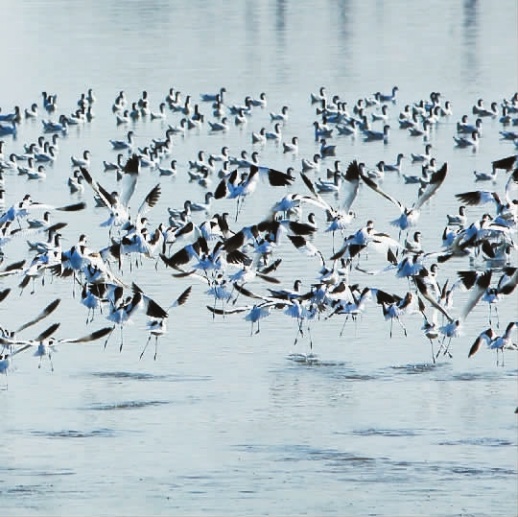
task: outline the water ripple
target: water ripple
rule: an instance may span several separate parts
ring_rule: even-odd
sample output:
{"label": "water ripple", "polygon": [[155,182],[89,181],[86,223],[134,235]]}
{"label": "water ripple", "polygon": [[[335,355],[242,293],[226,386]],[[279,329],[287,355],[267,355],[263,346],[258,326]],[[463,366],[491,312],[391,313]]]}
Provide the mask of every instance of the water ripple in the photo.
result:
{"label": "water ripple", "polygon": [[148,407],[153,407],[165,405],[171,403],[171,401],[157,400],[143,400],[141,401],[125,401],[113,403],[98,403],[88,406],[88,409],[100,411],[127,410],[141,409]]}
{"label": "water ripple", "polygon": [[461,445],[477,446],[490,447],[516,447],[517,443],[509,440],[495,438],[489,437],[483,437],[481,438],[477,438],[457,440],[445,441],[439,442],[438,445],[456,446]]}
{"label": "water ripple", "polygon": [[345,380],[369,381],[378,378],[372,375],[359,373],[353,369],[349,364],[343,361],[321,360],[314,354],[307,354],[296,353],[287,355],[287,359],[297,365],[301,365],[310,368],[314,368],[318,371],[332,378],[337,378]]}
{"label": "water ripple", "polygon": [[360,436],[375,436],[398,437],[404,437],[415,436],[419,434],[412,430],[406,429],[388,429],[366,428],[368,429],[353,430],[352,434]]}
{"label": "water ripple", "polygon": [[104,437],[110,437],[114,436],[114,431],[110,429],[101,428],[88,431],[70,430],[48,431],[33,431],[32,433],[33,435],[42,436],[50,438],[81,438]]}
{"label": "water ripple", "polygon": [[317,448],[304,444],[276,444],[272,445],[252,444],[238,444],[234,446],[236,449],[248,452],[265,453],[272,453],[280,457],[275,461],[286,462],[313,461],[323,461],[334,466],[341,464],[351,464],[358,465],[375,463],[377,460],[371,457],[350,452],[346,452],[333,449],[325,449]]}
{"label": "water ripple", "polygon": [[92,372],[88,375],[103,379],[133,380],[140,381],[157,381],[180,382],[198,382],[211,380],[211,376],[190,376],[174,375],[170,374],[166,375],[161,375],[139,372],[117,371],[102,371],[98,372]]}
{"label": "water ripple", "polygon": [[423,474],[428,477],[432,472],[443,478],[448,478],[459,475],[480,478],[484,478],[491,479],[497,477],[505,478],[509,476],[516,476],[516,470],[500,467],[487,467],[482,465],[478,466],[469,467],[465,465],[442,462],[433,464],[428,462],[417,462],[399,461],[397,462],[389,461],[388,466],[399,469],[408,470],[414,474]]}
{"label": "water ripple", "polygon": [[437,370],[446,366],[446,363],[420,363],[416,364],[408,364],[392,366],[389,368],[393,373],[405,375],[415,375],[424,374],[437,371]]}

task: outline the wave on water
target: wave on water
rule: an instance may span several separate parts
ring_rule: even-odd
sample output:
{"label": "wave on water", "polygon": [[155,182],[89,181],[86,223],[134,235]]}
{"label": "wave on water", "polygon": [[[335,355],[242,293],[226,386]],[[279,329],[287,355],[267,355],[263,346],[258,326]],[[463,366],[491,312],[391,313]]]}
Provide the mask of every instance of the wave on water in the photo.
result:
{"label": "wave on water", "polygon": [[32,433],[33,435],[42,436],[50,438],[81,438],[104,437],[111,437],[115,434],[113,430],[105,428],[95,429],[87,431],[82,431],[78,430],[68,429],[56,431],[33,431]]}
{"label": "wave on water", "polygon": [[179,382],[198,382],[211,380],[211,376],[190,376],[167,374],[155,374],[140,372],[116,371],[102,371],[98,372],[92,372],[88,375],[103,379],[112,379],[144,381],[156,381]]}
{"label": "wave on water", "polygon": [[417,375],[425,373],[434,372],[448,365],[445,363],[415,363],[413,364],[408,364],[391,366],[389,369],[392,373],[407,375]]}
{"label": "wave on water", "polygon": [[516,447],[518,443],[508,440],[491,437],[482,437],[480,438],[470,438],[458,440],[454,440],[446,441],[439,442],[439,445],[454,446],[464,445],[471,446],[494,447]]}
{"label": "wave on water", "polygon": [[372,436],[395,437],[404,437],[415,436],[418,434],[414,430],[404,429],[393,429],[371,428],[361,429],[352,431],[352,434],[362,436]]}
{"label": "wave on water", "polygon": [[124,401],[112,403],[98,403],[88,406],[88,409],[92,410],[101,411],[128,410],[132,410],[145,408],[150,407],[155,407],[170,404],[172,401],[156,400],[143,400],[139,401]]}

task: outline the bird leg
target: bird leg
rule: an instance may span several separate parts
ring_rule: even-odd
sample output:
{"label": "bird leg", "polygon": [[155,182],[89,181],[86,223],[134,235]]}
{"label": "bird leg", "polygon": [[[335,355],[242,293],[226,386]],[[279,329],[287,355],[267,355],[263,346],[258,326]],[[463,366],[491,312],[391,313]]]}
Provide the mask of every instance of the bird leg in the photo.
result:
{"label": "bird leg", "polygon": [[431,339],[429,339],[431,346],[431,352],[433,364],[435,364],[436,361],[434,353],[434,349],[433,340]]}
{"label": "bird leg", "polygon": [[106,349],[106,347],[111,336],[112,336],[113,332],[113,331],[115,327],[113,327],[112,331],[109,333],[104,343],[104,349]]}
{"label": "bird leg", "polygon": [[339,336],[342,337],[346,324],[349,318],[349,315],[346,315],[342,328],[340,332]]}
{"label": "bird leg", "polygon": [[447,355],[451,358],[452,358],[452,354],[449,352],[449,348],[451,344],[452,339],[450,336],[450,338],[447,345],[444,350],[443,355]]}
{"label": "bird leg", "polygon": [[309,337],[310,337],[310,348],[312,351],[313,347],[313,341],[311,331],[309,325],[308,325],[307,329]]}
{"label": "bird leg", "polygon": [[156,361],[157,356],[158,352],[157,345],[158,347],[158,335],[155,335],[155,347],[154,360]]}
{"label": "bird leg", "polygon": [[151,339],[151,334],[149,334],[148,338],[144,347],[140,355],[139,360],[141,360],[149,343]]}
{"label": "bird leg", "polygon": [[400,325],[404,332],[405,337],[407,337],[407,330],[405,326],[401,321],[399,317],[396,318],[399,324]]}
{"label": "bird leg", "polygon": [[444,343],[446,338],[446,336],[444,336],[439,347],[438,351],[435,356],[435,358],[438,358],[443,348]]}

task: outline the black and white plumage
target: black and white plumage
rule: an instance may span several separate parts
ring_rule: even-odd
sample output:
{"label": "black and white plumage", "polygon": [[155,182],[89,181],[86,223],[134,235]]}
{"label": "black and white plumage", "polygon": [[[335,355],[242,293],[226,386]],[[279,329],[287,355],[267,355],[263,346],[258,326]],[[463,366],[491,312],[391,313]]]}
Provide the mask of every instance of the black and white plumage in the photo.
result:
{"label": "black and white plumage", "polygon": [[416,226],[420,213],[421,207],[436,193],[443,183],[446,177],[448,168],[446,162],[442,167],[432,175],[426,187],[411,207],[405,207],[402,203],[392,196],[383,191],[378,184],[362,172],[359,172],[364,183],[374,191],[398,207],[401,213],[400,217],[390,222],[401,231]]}
{"label": "black and white plumage", "polygon": [[83,343],[97,340],[109,334],[113,331],[113,327],[105,327],[78,338],[66,338],[58,339],[51,337],[58,329],[61,323],[54,323],[32,340],[27,340],[0,338],[0,344],[7,346],[19,346],[15,353],[17,354],[30,349],[35,349],[34,355],[40,358],[39,367],[41,367],[41,361],[45,356],[49,359],[51,370],[54,370],[52,359],[52,353],[56,346],[67,343]]}
{"label": "black and white plumage", "polygon": [[485,343],[488,349],[496,351],[497,359],[497,366],[499,363],[499,351],[502,355],[502,366],[504,366],[504,350],[508,349],[518,351],[518,345],[512,341],[512,332],[518,325],[518,321],[511,321],[507,326],[505,331],[502,335],[498,335],[491,327],[480,333],[470,348],[468,355],[469,358],[473,357],[479,350],[482,345]]}
{"label": "black and white plumage", "polygon": [[134,293],[140,293],[142,296],[142,302],[145,313],[148,318],[146,329],[149,333],[148,339],[140,355],[141,360],[152,337],[155,336],[155,349],[154,358],[156,361],[157,355],[157,346],[159,337],[167,332],[167,323],[169,312],[171,309],[185,304],[192,290],[192,286],[187,287],[168,307],[167,309],[162,308],[158,303],[148,296],[134,283],[132,285],[132,289]]}

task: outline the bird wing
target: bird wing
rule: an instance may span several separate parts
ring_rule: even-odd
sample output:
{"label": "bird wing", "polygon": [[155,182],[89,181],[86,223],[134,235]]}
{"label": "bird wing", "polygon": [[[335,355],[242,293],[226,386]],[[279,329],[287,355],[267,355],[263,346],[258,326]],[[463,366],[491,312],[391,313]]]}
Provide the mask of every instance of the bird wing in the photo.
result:
{"label": "bird wing", "polygon": [[213,307],[209,305],[206,305],[207,309],[214,314],[222,315],[227,314],[234,314],[244,312],[249,310],[253,308],[253,306],[247,306],[228,309],[221,309]]}
{"label": "bird wing", "polygon": [[251,178],[256,172],[259,172],[266,175],[271,186],[288,186],[292,184],[295,178],[289,174],[272,168],[263,166],[259,167],[253,164],[252,164],[250,168],[250,174]]}
{"label": "bird wing", "polygon": [[135,190],[136,184],[139,174],[139,158],[137,154],[133,154],[127,161],[121,170],[123,171],[122,186],[120,196],[121,202],[123,206],[128,207],[129,202]]}
{"label": "bird wing", "polygon": [[280,259],[277,259],[269,265],[263,268],[262,267],[259,273],[264,274],[268,274],[274,271],[278,268],[282,261],[281,257]]}
{"label": "bird wing", "polygon": [[454,321],[452,317],[449,314],[443,306],[438,303],[428,290],[426,284],[418,277],[414,275],[413,279],[420,293],[429,303],[446,317],[450,323]]}
{"label": "bird wing", "polygon": [[159,183],[152,188],[146,196],[144,200],[139,207],[136,220],[139,220],[140,216],[147,212],[151,208],[155,206],[159,199],[161,194],[161,188]]}
{"label": "bird wing", "polygon": [[139,293],[142,295],[143,303],[144,301],[146,315],[154,318],[158,318],[162,319],[167,317],[167,311],[151,298],[149,296],[145,295],[141,288],[133,282],[132,285],[132,290],[134,294]]}
{"label": "bird wing", "polygon": [[78,211],[86,208],[86,202],[80,202],[68,205],[57,207],[50,205],[42,203],[36,202],[32,202],[28,208],[29,210],[36,209],[41,209],[54,210],[70,212],[74,211]]}
{"label": "bird wing", "polygon": [[466,318],[478,302],[486,290],[489,286],[491,280],[492,270],[488,270],[478,276],[472,289],[473,289],[472,293],[461,312],[461,319],[465,320]]}
{"label": "bird wing", "polygon": [[25,264],[25,259],[11,264],[7,266],[1,271],[0,272],[0,277],[6,276],[20,272],[23,268]]}
{"label": "bird wing", "polygon": [[378,184],[366,175],[360,171],[360,175],[364,183],[370,188],[391,202],[398,207],[401,212],[405,211],[404,210],[404,206],[396,199],[392,196],[383,191]]}
{"label": "bird wing", "polygon": [[79,338],[75,338],[63,339],[58,340],[59,343],[75,343],[90,342],[101,338],[112,332],[115,326],[109,326],[98,330],[86,335]]}
{"label": "bird wing", "polygon": [[235,290],[239,292],[241,294],[248,297],[255,299],[266,301],[271,301],[272,299],[271,298],[256,294],[247,289],[236,282],[234,282],[233,285]]}
{"label": "bird wing", "polygon": [[1,302],[8,296],[11,291],[11,289],[9,288],[7,288],[1,291],[0,292],[0,302]]}
{"label": "bird wing", "polygon": [[492,161],[492,165],[493,171],[497,170],[498,169],[502,169],[509,172],[511,170],[512,170],[518,158],[518,156],[516,155],[513,155],[506,157]]}
{"label": "bird wing", "polygon": [[[509,205],[514,205],[518,204],[518,201],[516,197],[516,192],[518,189],[518,167],[513,170],[513,171],[510,175],[506,183],[505,188],[505,196],[506,200]],[[515,196],[513,199],[512,195],[514,191]]]}
{"label": "bird wing", "polygon": [[33,343],[35,344],[39,342],[43,341],[50,337],[59,327],[61,323],[54,323],[34,339]]}
{"label": "bird wing", "polygon": [[471,347],[469,352],[468,354],[468,358],[472,357],[479,349],[483,342],[484,343],[489,344],[491,340],[491,338],[493,334],[493,330],[489,327],[488,329],[481,333],[479,335]]}
{"label": "bird wing", "polygon": [[86,181],[91,187],[106,207],[110,210],[115,203],[115,200],[112,195],[97,182],[90,174],[86,168],[80,167],[81,172]]}
{"label": "bird wing", "polygon": [[192,286],[190,286],[184,290],[174,302],[170,305],[168,310],[174,307],[176,307],[182,305],[186,302],[190,295],[192,288]]}
{"label": "bird wing", "polygon": [[317,205],[326,210],[330,210],[330,211],[334,212],[334,210],[320,195],[317,191],[313,182],[309,179],[307,175],[302,172],[301,171],[300,175],[305,184],[312,194],[315,200]]}
{"label": "bird wing", "polygon": [[18,333],[27,328],[37,323],[48,316],[56,309],[59,304],[61,300],[58,298],[45,307],[34,319],[27,322],[18,328],[14,333]]}
{"label": "bird wing", "polygon": [[478,191],[473,191],[456,194],[454,196],[466,205],[474,206],[475,205],[484,204],[490,202],[495,202],[494,192],[483,190]]}
{"label": "bird wing", "polygon": [[275,284],[279,284],[282,283],[278,279],[262,273],[258,271],[256,271],[256,276],[267,282]]}
{"label": "bird wing", "polygon": [[343,190],[345,192],[345,196],[343,202],[343,209],[347,212],[349,211],[353,203],[356,198],[359,188],[360,180],[360,168],[357,160],[353,160],[349,165],[344,176],[345,183]]}
{"label": "bird wing", "polygon": [[437,191],[440,187],[444,181],[447,173],[447,164],[446,161],[440,169],[433,173],[426,187],[422,193],[418,198],[416,202],[413,207],[415,210],[419,210]]}

